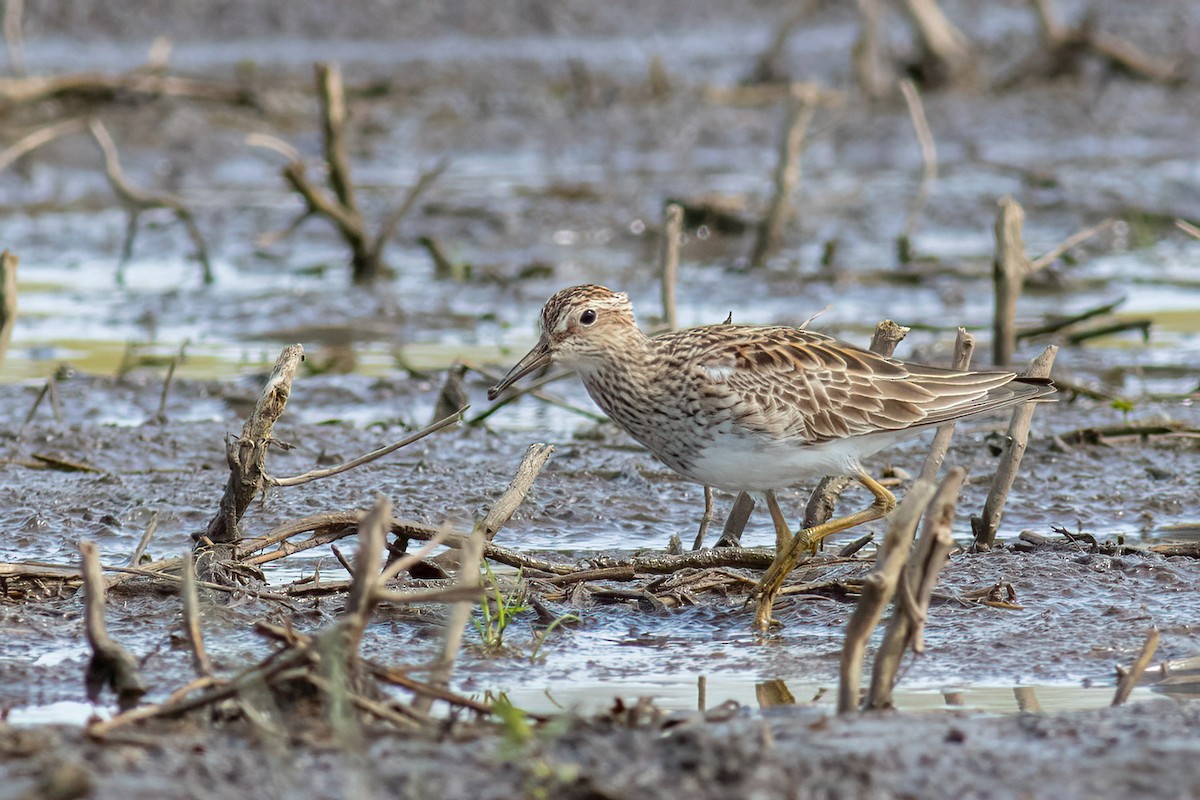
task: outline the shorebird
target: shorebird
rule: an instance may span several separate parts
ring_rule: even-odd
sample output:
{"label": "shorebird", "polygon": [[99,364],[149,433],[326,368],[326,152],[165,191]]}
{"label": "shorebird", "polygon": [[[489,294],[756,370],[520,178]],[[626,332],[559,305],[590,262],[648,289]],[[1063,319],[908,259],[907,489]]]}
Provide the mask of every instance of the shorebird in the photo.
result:
{"label": "shorebird", "polygon": [[[555,363],[576,371],[592,399],[611,419],[674,471],[693,482],[729,491],[745,491],[765,502],[776,530],[777,558],[760,586],[760,628],[769,624],[770,602],[798,553],[830,535],[884,516],[895,507],[895,496],[864,471],[860,460],[932,426],[1018,404],[1054,392],[1049,380],[1023,377],[1007,371],[962,371],[902,362],[806,329],[785,326],[711,325],[647,336],[637,326],[629,296],[595,284],[559,290],[542,308],[540,340],[488,394],[490,400],[528,374]],[[875,501],[866,509],[792,534],[776,499],[774,491],[827,475],[851,475],[873,494]],[[766,616],[761,613],[763,596],[768,594]]]}

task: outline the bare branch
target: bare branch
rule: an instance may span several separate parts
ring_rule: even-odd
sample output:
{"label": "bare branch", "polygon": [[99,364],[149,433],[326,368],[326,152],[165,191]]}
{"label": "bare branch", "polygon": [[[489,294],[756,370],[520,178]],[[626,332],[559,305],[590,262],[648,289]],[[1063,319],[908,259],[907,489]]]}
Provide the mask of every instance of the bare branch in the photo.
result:
{"label": "bare branch", "polygon": [[1159,642],[1159,632],[1155,626],[1149,632],[1138,657],[1130,669],[1121,679],[1111,705],[1118,706],[1125,703],[1148,666],[1153,657]]}
{"label": "bare branch", "polygon": [[899,84],[907,105],[920,148],[924,167],[919,187],[908,214],[904,235],[911,239],[915,232],[917,220],[926,206],[932,185],[938,174],[938,160],[935,143],[926,117],[920,96],[914,83],[908,79],[904,79]]}
{"label": "bare branch", "polygon": [[289,143],[278,137],[261,133],[253,133],[246,136],[245,142],[248,146],[261,148],[270,150],[280,154],[289,162],[298,162],[303,161],[300,152]]}
{"label": "bare branch", "polygon": [[25,72],[22,23],[24,0],[6,0],[3,19],[3,29],[9,56],[10,67],[15,75],[23,76]]}
{"label": "bare branch", "polygon": [[[18,256],[5,249],[0,255],[0,367],[3,365],[18,312],[17,297],[17,269],[19,261]],[[36,408],[36,404],[25,421],[26,425]]]}
{"label": "bare branch", "polygon": [[0,106],[28,105],[69,97],[94,102],[110,100],[119,95],[132,95],[146,97],[187,97],[201,100],[240,105],[256,105],[256,99],[243,87],[234,85],[176,77],[140,69],[120,74],[92,72],[12,78],[0,78]]}
{"label": "bare branch", "polygon": [[342,628],[347,632],[346,654],[357,661],[362,634],[375,603],[379,577],[379,563],[384,548],[385,530],[391,519],[392,503],[381,494],[358,526],[358,549],[356,553],[352,586],[341,619]]}
{"label": "bare branch", "polygon": [[348,462],[331,467],[311,471],[301,475],[283,478],[275,478],[268,475],[264,476],[267,483],[282,487],[295,486],[341,473],[378,459],[443,429],[458,423],[469,406],[464,406],[452,414],[401,440],[363,455]]}
{"label": "bare branch", "polygon": [[[97,119],[89,121],[89,128],[104,157],[104,172],[113,190],[126,205],[131,216],[130,223],[131,231],[135,227],[138,213],[147,209],[162,208],[172,211],[186,229],[195,249],[195,256],[202,266],[204,284],[211,284],[214,279],[207,253],[207,247],[191,212],[180,199],[165,193],[151,192],[135,187],[127,181],[121,168],[115,144],[105,126]],[[132,245],[132,235],[127,235],[126,250]]]}
{"label": "bare branch", "polygon": [[[976,549],[987,549],[994,545],[1007,497],[1014,483],[1026,447],[1030,426],[1036,403],[1022,403],[1013,410],[999,467],[994,478],[981,514],[971,519]],[[1023,374],[1028,377],[1049,378],[1058,347],[1050,345],[1033,361]]]}
{"label": "bare branch", "polygon": [[552,445],[536,442],[528,447],[512,480],[501,496],[493,505],[480,525],[488,542],[492,541],[497,533],[509,520],[526,497],[538,475],[554,450]]}
{"label": "bare branch", "polygon": [[681,206],[675,203],[670,203],[666,206],[660,248],[660,268],[661,292],[664,320],[669,330],[675,330],[678,326],[676,303],[676,285],[678,272],[683,213]]}
{"label": "bare branch", "polygon": [[421,173],[416,182],[409,188],[401,205],[389,214],[384,220],[371,248],[372,255],[377,260],[381,259],[384,248],[394,235],[399,225],[411,212],[417,201],[438,179],[450,164],[449,158],[442,158],[431,168]]}
{"label": "bare branch", "polygon": [[358,214],[358,208],[354,194],[354,189],[349,169],[349,162],[345,140],[346,110],[343,85],[340,69],[336,64],[318,63],[314,66],[321,110],[324,156],[328,169],[328,181],[341,206],[352,214]]}
{"label": "bare branch", "polygon": [[779,146],[777,161],[773,179],[774,191],[767,213],[760,223],[750,262],[752,268],[765,267],[766,259],[777,249],[792,210],[792,198],[800,182],[800,160],[808,127],[815,113],[820,95],[818,87],[809,83],[797,83],[792,85],[789,96],[788,112]]}
{"label": "bare branch", "polygon": [[291,391],[291,383],[303,358],[303,346],[296,344],[285,347],[278,358],[252,413],[243,426],[241,435],[227,444],[226,453],[230,468],[230,474],[218,512],[208,524],[205,537],[209,541],[216,544],[236,542],[239,538],[238,524],[251,500],[265,483],[265,455],[274,426],[284,410]]}
{"label": "bare branch", "polygon": [[843,714],[851,712],[858,706],[863,658],[867,641],[880,620],[887,604],[894,594],[903,568],[908,558],[915,529],[934,491],[933,485],[919,480],[909,490],[896,508],[890,519],[884,543],[879,549],[875,567],[863,582],[859,601],[847,624],[841,659],[837,712]]}
{"label": "bare branch", "polygon": [[[454,604],[447,620],[442,650],[437,667],[429,673],[428,683],[437,688],[447,687],[471,611],[477,601],[470,600]],[[480,565],[485,543],[485,537],[482,528],[477,527],[468,539],[462,551],[456,587],[465,590],[476,589],[481,583]],[[428,713],[433,699],[425,694],[415,699],[414,706],[418,711]]]}
{"label": "bare branch", "polygon": [[877,323],[869,346],[870,350],[886,357],[891,357],[899,343],[903,340],[911,329],[897,323],[890,319],[886,319]]}
{"label": "bare branch", "polygon": [[134,567],[139,566],[142,558],[150,541],[157,529],[159,516],[157,511],[153,511],[151,518],[144,531],[130,558],[129,566]]}
{"label": "bare branch", "polygon": [[1200,239],[1200,228],[1183,219],[1176,219],[1175,224],[1178,228],[1193,238]]}
{"label": "bare branch", "polygon": [[65,120],[36,129],[8,147],[0,155],[0,172],[2,172],[23,156],[61,137],[83,132],[85,125],[83,119],[75,118]]}
{"label": "bare branch", "polygon": [[83,562],[82,572],[84,585],[85,628],[92,655],[86,674],[87,696],[93,703],[97,702],[104,687],[108,686],[116,693],[120,710],[126,711],[136,706],[146,689],[134,659],[127,651],[108,636],[105,620],[105,586],[96,546],[93,542],[82,540],[78,544]]}
{"label": "bare branch", "polygon": [[1115,223],[1114,219],[1109,218],[1094,226],[1075,233],[1043,255],[1033,260],[1030,265],[1030,273],[1035,272],[1049,265],[1067,251],[1098,234],[1107,230]]}
{"label": "bare branch", "polygon": [[205,649],[200,622],[199,598],[196,583],[195,568],[191,551],[186,551],[184,557],[182,571],[182,591],[186,632],[193,655],[193,666],[199,676],[210,677],[214,674],[212,664]]}
{"label": "bare branch", "polygon": [[1016,201],[1006,196],[999,201],[999,211],[995,224],[995,240],[996,246],[993,264],[994,296],[993,343],[993,362],[999,366],[1005,366],[1012,362],[1016,339],[1016,306],[1025,279],[1032,271],[1031,263],[1026,252],[1023,237],[1024,211]]}
{"label": "bare branch", "polygon": [[904,652],[910,647],[917,653],[924,652],[923,635],[927,612],[938,574],[946,562],[953,546],[952,527],[959,494],[966,475],[965,470],[957,467],[949,471],[926,508],[922,533],[905,566],[898,585],[899,595],[883,640],[875,656],[871,685],[865,705],[870,709],[892,708],[892,691],[895,685]]}

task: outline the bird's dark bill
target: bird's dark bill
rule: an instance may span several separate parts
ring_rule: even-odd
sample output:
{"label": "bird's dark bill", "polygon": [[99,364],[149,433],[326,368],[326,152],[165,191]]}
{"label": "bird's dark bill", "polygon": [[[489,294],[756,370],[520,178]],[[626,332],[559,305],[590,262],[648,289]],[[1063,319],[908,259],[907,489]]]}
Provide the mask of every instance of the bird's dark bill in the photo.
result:
{"label": "bird's dark bill", "polygon": [[525,376],[549,365],[551,361],[551,354],[548,346],[544,341],[540,342],[516,364],[502,380],[488,391],[488,400],[494,400],[506,389]]}

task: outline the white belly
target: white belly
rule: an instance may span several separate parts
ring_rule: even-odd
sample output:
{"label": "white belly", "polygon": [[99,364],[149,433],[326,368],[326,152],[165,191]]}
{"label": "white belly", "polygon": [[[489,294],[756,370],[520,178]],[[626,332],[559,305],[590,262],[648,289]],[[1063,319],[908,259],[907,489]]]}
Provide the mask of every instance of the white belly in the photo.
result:
{"label": "white belly", "polygon": [[729,491],[763,491],[779,489],[817,480],[824,476],[854,474],[861,471],[860,459],[899,441],[910,438],[920,431],[906,430],[838,440],[816,445],[799,446],[777,443],[764,445],[761,441],[746,437],[724,436],[700,452],[688,466],[686,476],[705,485]]}

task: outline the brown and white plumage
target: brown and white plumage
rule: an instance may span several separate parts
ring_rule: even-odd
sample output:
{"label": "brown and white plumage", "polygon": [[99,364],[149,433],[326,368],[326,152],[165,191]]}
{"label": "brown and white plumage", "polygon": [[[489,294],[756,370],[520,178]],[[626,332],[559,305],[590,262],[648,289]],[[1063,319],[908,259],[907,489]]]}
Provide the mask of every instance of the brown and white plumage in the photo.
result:
{"label": "brown and white plumage", "polygon": [[543,307],[541,340],[489,395],[493,397],[524,375],[553,361],[576,370],[592,398],[612,419],[675,471],[699,483],[731,490],[768,491],[827,474],[855,474],[861,471],[858,460],[929,426],[1012,405],[1053,392],[1047,382],[1022,378],[1005,371],[957,371],[908,363],[888,358],[815,332],[784,326],[712,325],[647,337],[638,329],[628,297],[599,286],[587,285],[560,290]]}

